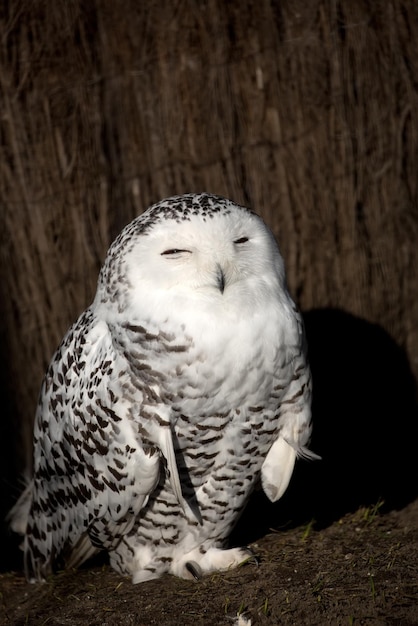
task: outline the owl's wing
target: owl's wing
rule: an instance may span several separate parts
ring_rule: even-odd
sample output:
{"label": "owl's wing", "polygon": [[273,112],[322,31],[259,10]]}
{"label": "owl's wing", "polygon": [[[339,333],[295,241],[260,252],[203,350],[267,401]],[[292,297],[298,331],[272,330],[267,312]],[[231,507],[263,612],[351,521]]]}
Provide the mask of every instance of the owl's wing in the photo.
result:
{"label": "owl's wing", "polygon": [[280,419],[280,429],[278,437],[271,447],[262,465],[261,474],[262,487],[268,498],[273,502],[281,498],[287,488],[292,475],[297,456],[312,460],[321,458],[307,448],[312,429],[311,422],[311,374],[307,356],[307,351],[302,318],[298,310],[293,304],[293,316],[289,326],[288,345],[284,347],[286,354],[285,362],[277,373],[277,386],[281,391],[279,411]]}
{"label": "owl's wing", "polygon": [[164,457],[174,491],[180,501],[181,492],[174,452],[170,426],[159,428],[156,439],[146,440],[140,436],[141,412],[143,408],[143,396],[140,387],[131,385],[126,359],[114,344],[107,323],[97,320],[91,310],[87,310],[66,335],[49,368],[42,387],[35,428],[35,449],[32,500],[26,532],[25,547],[27,571],[38,579],[43,577],[57,559],[65,553],[70,554],[69,565],[79,565],[99,547],[111,548],[131,528],[136,516],[158,484],[162,458]]}

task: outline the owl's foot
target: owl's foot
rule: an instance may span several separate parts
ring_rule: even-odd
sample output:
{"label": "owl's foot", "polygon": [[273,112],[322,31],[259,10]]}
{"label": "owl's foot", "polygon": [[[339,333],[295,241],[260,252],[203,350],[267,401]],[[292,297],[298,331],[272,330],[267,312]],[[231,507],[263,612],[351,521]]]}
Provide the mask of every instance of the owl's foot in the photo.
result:
{"label": "owl's foot", "polygon": [[181,578],[198,580],[206,574],[218,571],[225,571],[247,563],[258,564],[258,559],[249,548],[236,548],[225,550],[215,548],[211,548],[202,554],[199,549],[194,550],[183,557],[179,560],[172,563],[170,570],[173,574]]}
{"label": "owl's foot", "polygon": [[127,564],[118,559],[116,553],[110,553],[110,563],[115,570],[124,575],[131,575],[133,584],[144,582],[159,578],[168,571],[179,578],[200,580],[204,575],[219,571],[225,571],[247,563],[258,564],[258,560],[254,553],[248,548],[236,548],[225,550],[213,547],[202,553],[201,548],[197,548],[172,561],[168,569],[167,564],[167,559],[160,559],[150,560],[138,559]]}

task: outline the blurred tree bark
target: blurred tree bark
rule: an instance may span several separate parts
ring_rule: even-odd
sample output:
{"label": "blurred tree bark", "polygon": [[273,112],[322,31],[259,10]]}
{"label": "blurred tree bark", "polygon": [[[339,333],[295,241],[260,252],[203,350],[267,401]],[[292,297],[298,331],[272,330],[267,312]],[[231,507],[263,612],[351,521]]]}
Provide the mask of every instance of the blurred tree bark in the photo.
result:
{"label": "blurred tree bark", "polygon": [[230,3],[214,0],[80,2],[76,0],[39,1],[6,0],[0,12],[1,208],[1,326],[3,414],[1,429],[4,468],[19,470],[30,460],[33,416],[43,372],[66,329],[92,300],[99,268],[111,240],[124,225],[153,202],[172,194],[205,190],[229,197],[259,212],[274,231],[287,263],[289,287],[301,308],[337,307],[383,326],[407,353],[414,371],[418,373],[418,176],[418,4],[416,0],[338,1],[267,0]]}

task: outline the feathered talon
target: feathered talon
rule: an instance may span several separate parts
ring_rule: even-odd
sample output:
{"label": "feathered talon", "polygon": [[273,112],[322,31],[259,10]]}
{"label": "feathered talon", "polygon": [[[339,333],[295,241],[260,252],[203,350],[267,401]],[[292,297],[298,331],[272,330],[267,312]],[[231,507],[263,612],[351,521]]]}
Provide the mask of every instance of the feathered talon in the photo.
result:
{"label": "feathered talon", "polygon": [[192,575],[194,579],[198,581],[202,578],[202,571],[200,567],[196,562],[192,561],[187,561],[189,562],[186,562],[185,566],[188,572]]}

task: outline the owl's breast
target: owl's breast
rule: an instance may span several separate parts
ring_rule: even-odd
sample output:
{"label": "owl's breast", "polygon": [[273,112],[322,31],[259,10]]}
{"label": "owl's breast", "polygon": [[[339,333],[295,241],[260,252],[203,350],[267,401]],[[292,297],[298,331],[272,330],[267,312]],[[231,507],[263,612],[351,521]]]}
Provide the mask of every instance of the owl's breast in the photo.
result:
{"label": "owl's breast", "polygon": [[228,412],[244,406],[272,406],[271,396],[277,377],[287,378],[286,368],[287,354],[286,342],[280,329],[280,323],[277,318],[258,315],[251,320],[237,319],[228,324],[223,320],[216,325],[203,327],[194,333],[187,349],[182,353],[178,353],[167,359],[164,385],[173,400],[173,408],[179,413],[202,416]]}
{"label": "owl's breast", "polygon": [[244,406],[261,406],[272,409],[277,402],[273,392],[279,377],[285,387],[292,374],[289,364],[291,360],[289,353],[298,341],[289,311],[273,302],[270,306],[257,306],[250,310],[244,306],[242,311],[234,307],[220,306],[197,312],[185,311],[183,316],[169,312],[158,324],[149,319],[124,325],[121,344],[122,351],[129,364],[135,386],[150,391],[146,395],[165,406],[169,405],[177,415],[206,416],[225,413]]}

